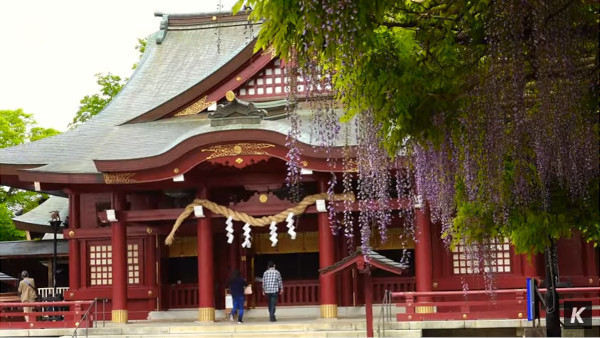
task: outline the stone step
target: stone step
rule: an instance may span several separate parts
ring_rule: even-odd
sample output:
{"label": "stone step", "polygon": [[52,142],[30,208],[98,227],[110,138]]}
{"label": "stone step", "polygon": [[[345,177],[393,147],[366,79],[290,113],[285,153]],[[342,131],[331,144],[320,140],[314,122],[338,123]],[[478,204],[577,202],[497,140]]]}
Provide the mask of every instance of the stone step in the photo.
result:
{"label": "stone step", "polygon": [[[180,323],[166,322],[162,323],[146,321],[134,322],[125,325],[107,323],[107,325],[94,328],[78,330],[78,337],[94,337],[98,338],[115,337],[143,338],[166,337],[172,338],[197,336],[202,337],[294,337],[366,337],[366,325],[363,318],[337,320],[315,319],[310,321],[299,319],[285,319],[274,323],[266,321],[247,322],[240,324],[225,321],[210,323],[188,322]],[[71,337],[74,329],[32,329],[30,330],[0,330],[0,336],[5,336]],[[385,337],[421,337],[421,330],[398,329],[387,323],[385,333]],[[377,337],[377,325],[375,324],[374,329]]]}
{"label": "stone step", "polygon": [[[251,332],[237,331],[239,332],[204,332],[172,334],[145,334],[141,335],[131,334],[124,334],[120,335],[108,334],[102,335],[98,334],[92,335],[88,335],[87,338],[105,338],[108,336],[118,338],[157,338],[161,337],[176,338],[205,337],[228,337],[232,338],[243,337],[286,337],[297,338],[307,337],[311,338],[346,337],[353,337],[362,338],[366,336],[365,331],[356,331],[347,330],[343,331],[273,331]],[[422,337],[421,330],[386,330],[384,337],[411,337],[418,338]],[[67,336],[62,336],[59,338],[69,338],[73,336],[69,335]],[[78,336],[85,337],[85,333]],[[375,333],[375,336],[381,336]]]}
{"label": "stone step", "polygon": [[[286,306],[277,307],[277,312],[276,314],[278,318],[317,318],[321,317],[320,306],[295,306],[284,307]],[[149,313],[148,320],[172,320],[193,321],[198,320],[198,309],[174,309],[165,311],[153,311]],[[351,318],[364,317],[366,313],[364,305],[354,307],[338,307],[338,318]],[[244,318],[268,318],[269,316],[267,307],[256,307],[258,308],[246,309],[244,314]],[[226,319],[226,314],[224,310],[216,310],[215,315],[216,321]],[[389,308],[394,319],[396,314],[404,312],[404,309],[393,306]],[[374,318],[378,318],[381,311],[381,305],[373,305]]]}

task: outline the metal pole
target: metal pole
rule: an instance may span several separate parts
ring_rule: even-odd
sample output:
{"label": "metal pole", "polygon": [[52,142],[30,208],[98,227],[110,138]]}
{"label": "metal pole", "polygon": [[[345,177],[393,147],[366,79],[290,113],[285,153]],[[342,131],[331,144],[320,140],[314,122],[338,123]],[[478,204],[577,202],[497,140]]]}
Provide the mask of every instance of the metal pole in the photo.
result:
{"label": "metal pole", "polygon": [[57,266],[56,268],[57,262],[57,238],[58,226],[54,226],[54,241],[53,246],[54,244],[53,251],[53,297],[55,301],[56,293],[56,289],[57,285],[56,280],[56,272]]}
{"label": "metal pole", "polygon": [[63,223],[59,220],[54,220],[49,222],[51,223],[54,233],[54,240],[52,268],[53,280],[52,282],[53,286],[53,300],[56,296],[56,287],[57,289],[56,280],[56,276],[57,254],[57,233],[61,223]]}

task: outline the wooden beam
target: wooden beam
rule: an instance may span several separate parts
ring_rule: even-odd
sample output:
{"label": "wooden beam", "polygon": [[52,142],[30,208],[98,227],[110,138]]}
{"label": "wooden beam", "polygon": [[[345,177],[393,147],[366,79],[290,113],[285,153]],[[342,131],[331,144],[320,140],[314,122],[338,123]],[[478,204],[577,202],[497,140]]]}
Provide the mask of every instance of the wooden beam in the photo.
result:
{"label": "wooden beam", "polygon": [[[183,212],[185,208],[176,208],[172,209],[156,209],[140,210],[116,211],[117,220],[122,220],[129,223],[134,222],[160,221],[177,219]],[[238,212],[242,212],[255,217],[267,216],[277,214],[296,205],[291,203],[287,206],[279,204],[274,206],[264,205],[244,205],[232,206],[231,209]],[[391,210],[397,210],[400,208],[406,208],[408,204],[408,200],[392,200],[390,203]],[[311,205],[305,210],[304,214],[313,214],[318,213],[315,206]],[[108,223],[105,211],[102,211],[97,214],[102,221]],[[338,212],[343,211],[343,202],[337,202],[336,205]],[[219,214],[210,213],[209,217],[214,218],[222,218],[225,217]],[[352,211],[358,211],[358,201],[352,204]],[[192,214],[187,218],[192,219],[197,218]]]}
{"label": "wooden beam", "polygon": [[[183,212],[185,208],[179,208],[175,209],[164,209],[142,210],[116,211],[116,216],[118,221],[124,221],[129,223],[134,222],[160,221],[169,220],[176,220]],[[251,216],[257,217],[273,215],[286,210],[279,207],[259,206],[247,206],[245,207],[234,207],[233,209],[236,211],[245,213]],[[109,223],[106,215],[106,211],[102,211],[97,214],[103,223]],[[316,206],[309,206],[304,213],[310,214],[317,213]],[[225,216],[218,214],[210,213],[208,217],[215,218],[225,218]],[[192,214],[187,218],[190,219],[198,218]]]}

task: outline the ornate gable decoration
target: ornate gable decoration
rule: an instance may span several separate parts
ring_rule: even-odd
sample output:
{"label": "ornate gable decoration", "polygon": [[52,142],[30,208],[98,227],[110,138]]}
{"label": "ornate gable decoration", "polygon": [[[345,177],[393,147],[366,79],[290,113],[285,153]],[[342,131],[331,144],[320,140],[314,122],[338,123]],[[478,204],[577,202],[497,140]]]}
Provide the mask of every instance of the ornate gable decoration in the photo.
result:
{"label": "ornate gable decoration", "polygon": [[235,97],[233,101],[225,104],[219,104],[215,112],[207,114],[211,122],[211,127],[228,125],[231,124],[260,124],[261,120],[267,115],[267,111],[264,109],[257,108],[254,103],[240,100]]}

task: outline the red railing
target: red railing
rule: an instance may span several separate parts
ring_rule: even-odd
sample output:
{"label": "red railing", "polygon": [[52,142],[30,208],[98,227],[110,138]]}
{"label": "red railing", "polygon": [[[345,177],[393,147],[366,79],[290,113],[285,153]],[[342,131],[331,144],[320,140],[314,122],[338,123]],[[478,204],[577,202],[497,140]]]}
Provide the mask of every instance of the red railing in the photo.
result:
{"label": "red railing", "polygon": [[197,308],[199,300],[199,289],[198,284],[176,284],[171,286],[168,290],[168,303],[170,309],[183,308]]}
{"label": "red railing", "polygon": [[[82,317],[85,312],[94,301],[59,301],[57,302],[34,302],[30,303],[14,302],[8,302],[0,303],[0,328],[4,329],[57,328],[66,328],[85,327],[88,323],[81,321]],[[23,307],[33,307],[33,312],[23,313]],[[92,312],[90,315],[92,322],[96,317],[96,313]],[[28,321],[25,320],[28,316]]]}
{"label": "red railing", "polygon": [[[284,292],[278,301],[278,305],[286,306],[319,305],[319,301],[320,297],[319,292],[320,288],[318,280],[285,280],[283,284],[284,286]],[[169,286],[167,290],[168,297],[168,306],[170,309],[183,308],[198,308],[198,284],[175,284]],[[374,300],[376,303],[382,301],[385,290],[398,291],[410,291],[415,289],[415,281],[414,277],[381,277],[373,279],[374,291]],[[253,295],[247,296],[250,306],[267,306],[267,299],[262,295],[260,283],[253,283]]]}
{"label": "red railing", "polygon": [[[501,319],[527,319],[526,289],[505,289],[495,291],[491,293],[484,290],[462,291],[411,292],[391,292],[392,299],[404,299],[405,302],[396,303],[396,307],[404,307],[406,312],[397,315],[397,321],[447,320]],[[595,305],[600,304],[600,288],[562,288],[558,289],[561,305],[565,300],[574,301],[588,301]],[[594,316],[600,315],[600,310],[592,310]]]}
{"label": "red railing", "polygon": [[415,291],[416,287],[415,277],[377,277],[373,279],[373,301],[376,303],[380,303],[385,295],[385,291],[387,290],[391,292],[404,292]]}
{"label": "red railing", "polygon": [[[557,288],[559,295],[560,309],[560,313],[561,319],[564,313],[563,306],[565,301],[574,302],[591,302],[595,309],[592,309],[592,316],[600,316],[600,308],[598,308],[600,305],[600,287],[576,287],[574,288]],[[541,313],[541,317],[545,317],[545,312],[542,308]],[[545,294],[546,289],[539,289],[540,293]]]}
{"label": "red railing", "polygon": [[[318,280],[292,280],[283,282],[284,290],[283,295],[279,297],[278,306],[292,306],[315,305],[319,305],[319,292],[320,288]],[[256,306],[267,306],[267,301],[266,297],[262,295],[261,287],[259,286],[254,287],[255,291],[253,295],[256,302]]]}

